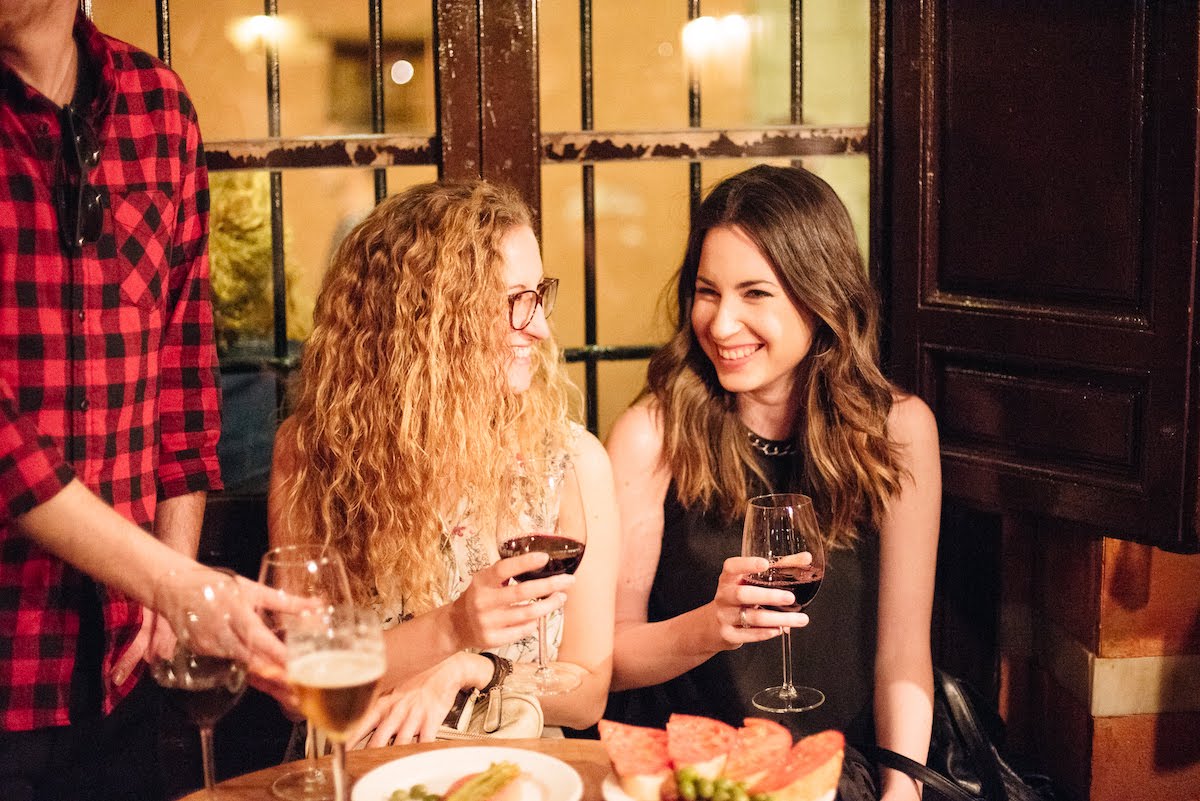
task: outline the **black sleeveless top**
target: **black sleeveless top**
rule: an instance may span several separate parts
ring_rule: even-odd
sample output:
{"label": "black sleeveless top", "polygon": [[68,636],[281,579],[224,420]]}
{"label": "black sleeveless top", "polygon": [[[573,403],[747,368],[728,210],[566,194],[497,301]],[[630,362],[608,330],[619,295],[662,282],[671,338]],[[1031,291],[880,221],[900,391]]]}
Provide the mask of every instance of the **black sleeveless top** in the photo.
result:
{"label": "black sleeveless top", "polygon": [[[749,700],[757,691],[782,683],[780,638],[720,652],[692,670],[664,684],[611,694],[607,718],[637,725],[661,727],[672,712],[709,716],[739,727],[745,717],[766,717],[786,725],[797,737],[828,728],[840,729],[855,745],[874,744],[872,707],[878,588],[878,541],[874,533],[861,537],[853,550],[839,549],[828,552],[825,577],[815,600],[806,608],[811,624],[792,633],[793,682],[818,688],[827,696],[823,705],[807,712],[776,715],[756,709]],[[662,550],[649,599],[648,620],[657,623],[711,602],[724,559],[740,554],[743,519],[726,522],[718,514],[681,507],[672,481],[665,500]],[[762,457],[762,465],[776,491],[801,491],[799,456]]]}

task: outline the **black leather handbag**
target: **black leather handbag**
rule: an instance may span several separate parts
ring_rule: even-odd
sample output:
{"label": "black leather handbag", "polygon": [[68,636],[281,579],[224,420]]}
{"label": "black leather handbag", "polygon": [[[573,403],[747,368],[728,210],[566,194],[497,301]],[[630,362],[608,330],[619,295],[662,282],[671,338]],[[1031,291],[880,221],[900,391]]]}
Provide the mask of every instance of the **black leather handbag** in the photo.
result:
{"label": "black leather handbag", "polygon": [[876,747],[863,749],[864,754],[880,766],[894,769],[924,783],[924,798],[943,798],[949,801],[1056,801],[1053,786],[1047,777],[1019,772],[1010,765],[998,748],[1003,739],[1003,720],[966,683],[940,670],[935,670],[934,693],[934,714],[928,764],[923,765],[890,750]]}

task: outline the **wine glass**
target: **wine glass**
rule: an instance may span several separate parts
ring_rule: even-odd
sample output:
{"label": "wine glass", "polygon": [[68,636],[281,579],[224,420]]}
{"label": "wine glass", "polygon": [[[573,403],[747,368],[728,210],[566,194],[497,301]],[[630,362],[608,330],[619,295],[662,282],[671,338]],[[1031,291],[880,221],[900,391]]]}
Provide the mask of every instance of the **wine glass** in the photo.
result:
{"label": "wine glass", "polygon": [[[272,548],[262,558],[258,582],[269,588],[296,598],[319,598],[323,606],[350,604],[351,597],[348,580],[343,561],[338,554],[320,545],[290,545]],[[286,772],[271,785],[273,794],[288,801],[331,801],[334,796],[333,783],[318,765],[315,743],[317,739],[311,719],[306,722],[306,763],[305,768]],[[267,626],[282,638],[286,627],[287,616],[264,608],[261,614]]]}
{"label": "wine glass", "polygon": [[[216,798],[212,743],[214,726],[240,699],[247,685],[246,648],[235,636],[202,640],[197,631],[216,628],[212,621],[231,621],[241,603],[234,574],[223,570],[198,568],[180,572],[170,571],[159,586],[185,587],[183,607],[175,620],[158,611],[154,613],[147,652],[150,656],[150,674],[163,689],[165,696],[199,728],[205,790],[210,797]],[[165,609],[157,597],[153,605],[156,610]],[[219,625],[221,631],[231,631],[228,622]],[[164,620],[170,628],[161,625]]]}
{"label": "wine glass", "polygon": [[[517,575],[515,581],[541,579],[564,573],[573,574],[582,560],[586,545],[586,526],[577,478],[567,456],[523,459],[511,474],[512,484],[511,505],[500,517],[497,529],[497,544],[499,555],[506,558],[533,552],[546,552],[550,558],[543,567]],[[505,684],[514,691],[546,696],[567,693],[582,684],[582,669],[568,663],[547,661],[547,618],[543,615],[538,622],[538,655],[536,663],[517,662]]]}
{"label": "wine glass", "polygon": [[385,659],[381,625],[373,612],[344,604],[305,610],[290,617],[285,628],[288,679],[296,693],[300,707],[308,719],[321,729],[333,745],[334,801],[345,801],[347,789],[345,766],[345,741],[349,732],[369,708],[376,687],[385,670]]}
{"label": "wine glass", "polygon": [[[824,576],[826,565],[824,549],[811,499],[801,494],[771,494],[750,499],[744,525],[742,556],[766,558],[770,564],[766,571],[748,575],[743,580],[744,584],[791,591],[795,597],[795,605],[763,607],[777,611],[794,612],[804,609],[815,597]],[[826,698],[819,689],[792,684],[790,629],[781,627],[783,684],[757,692],[751,700],[755,707],[764,711],[779,713],[805,711],[820,706]]]}

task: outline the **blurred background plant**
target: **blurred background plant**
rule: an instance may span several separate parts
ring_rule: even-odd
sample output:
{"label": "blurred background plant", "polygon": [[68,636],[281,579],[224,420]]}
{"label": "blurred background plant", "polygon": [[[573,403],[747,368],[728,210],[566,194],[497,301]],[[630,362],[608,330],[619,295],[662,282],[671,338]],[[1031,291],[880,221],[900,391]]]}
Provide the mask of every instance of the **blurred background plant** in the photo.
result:
{"label": "blurred background plant", "polygon": [[[269,179],[268,173],[260,171],[220,172],[210,174],[211,203],[209,253],[218,349],[226,353],[238,344],[270,339],[272,329],[272,260]],[[284,237],[285,270],[288,274],[288,339],[301,341],[307,336],[311,318],[311,309],[299,310],[294,291],[296,266],[291,245],[291,231],[285,224]]]}

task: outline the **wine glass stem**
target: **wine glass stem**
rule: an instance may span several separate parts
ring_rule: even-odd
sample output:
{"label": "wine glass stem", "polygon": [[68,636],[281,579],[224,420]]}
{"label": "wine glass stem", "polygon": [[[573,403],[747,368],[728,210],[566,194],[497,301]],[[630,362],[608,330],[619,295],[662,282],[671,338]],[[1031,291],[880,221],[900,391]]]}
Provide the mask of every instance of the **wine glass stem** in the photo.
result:
{"label": "wine glass stem", "polygon": [[208,793],[212,795],[214,791],[215,781],[213,750],[213,730],[211,726],[205,726],[199,728],[202,755],[203,775],[204,785]]}
{"label": "wine glass stem", "polygon": [[334,793],[336,801],[346,801],[347,783],[345,765],[345,745],[343,741],[338,740],[333,742]]}
{"label": "wine glass stem", "polygon": [[792,681],[791,648],[790,644],[791,640],[790,629],[782,626],[781,631],[782,657],[782,672],[783,678],[780,695],[784,697],[794,697],[796,694]]}
{"label": "wine glass stem", "polygon": [[547,615],[543,615],[538,620],[538,672],[543,673],[546,669],[547,664],[546,653],[547,627]]}
{"label": "wine glass stem", "polygon": [[306,720],[306,737],[305,741],[306,771],[306,781],[311,782],[315,782],[320,780],[321,776],[316,749],[316,730],[311,720]]}

